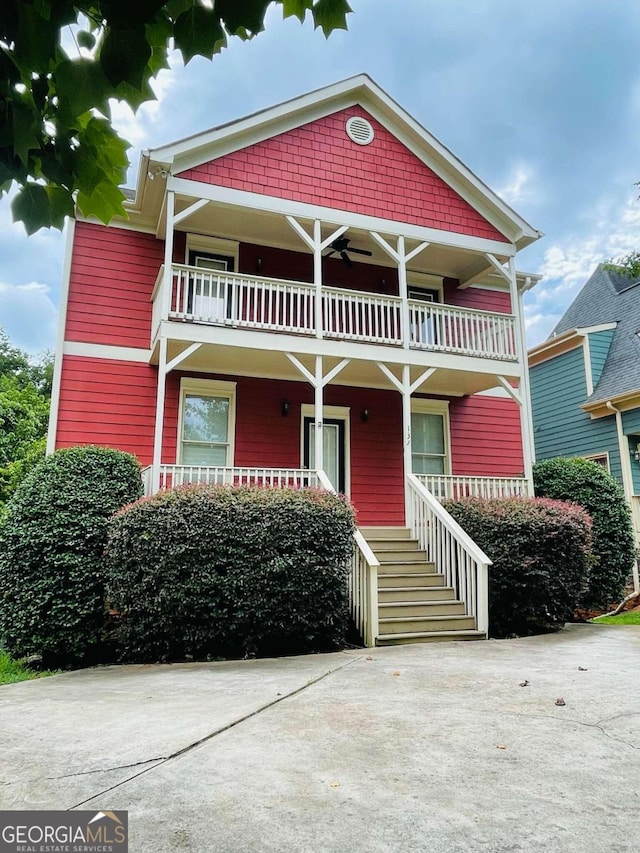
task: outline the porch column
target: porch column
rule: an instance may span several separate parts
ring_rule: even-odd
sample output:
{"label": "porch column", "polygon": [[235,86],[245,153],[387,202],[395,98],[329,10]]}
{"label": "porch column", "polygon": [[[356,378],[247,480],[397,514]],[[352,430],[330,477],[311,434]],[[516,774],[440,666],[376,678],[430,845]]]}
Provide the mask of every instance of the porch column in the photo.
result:
{"label": "porch column", "polygon": [[315,456],[315,466],[316,470],[324,470],[323,447],[323,394],[324,390],[323,377],[323,360],[322,356],[315,356],[314,411],[314,415],[315,429],[314,434]]}
{"label": "porch column", "polygon": [[152,466],[152,494],[159,492],[160,482],[160,467],[161,463],[165,399],[167,364],[167,339],[161,335],[159,342],[159,358],[156,403],[155,425]]}
{"label": "porch column", "polygon": [[407,268],[407,263],[430,245],[427,241],[420,244],[407,254],[406,249],[405,238],[402,234],[398,236],[395,250],[382,236],[375,232],[370,232],[371,236],[386,253],[397,263],[398,271],[399,295],[402,301],[402,328],[403,348],[409,349],[411,341],[411,321],[408,303]]}
{"label": "porch column", "polygon": [[512,311],[515,316],[515,325],[516,347],[519,362],[522,369],[522,379],[520,385],[520,407],[521,430],[523,447],[524,473],[527,478],[531,495],[533,495],[533,474],[532,469],[535,458],[534,435],[531,407],[525,325],[524,324],[522,295],[518,289],[515,265],[515,260],[512,256],[508,262],[508,273]]}
{"label": "porch column", "polygon": [[172,270],[174,238],[175,194],[173,191],[169,190],[166,197],[166,227],[164,257],[164,273],[162,285],[161,303],[162,307],[160,319],[162,322],[168,320],[171,304],[171,294],[173,281]]}

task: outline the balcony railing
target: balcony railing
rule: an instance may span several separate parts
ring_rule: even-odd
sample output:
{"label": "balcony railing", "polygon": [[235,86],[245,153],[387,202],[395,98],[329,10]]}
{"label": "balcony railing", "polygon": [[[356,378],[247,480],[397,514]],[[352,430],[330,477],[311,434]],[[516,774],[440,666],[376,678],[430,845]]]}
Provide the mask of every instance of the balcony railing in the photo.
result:
{"label": "balcony railing", "polygon": [[514,477],[492,477],[445,475],[432,475],[416,474],[416,478],[439,500],[446,499],[452,499],[456,500],[468,497],[495,498],[518,497],[529,497],[529,485],[526,478]]}
{"label": "balcony railing", "polygon": [[[305,283],[208,270],[176,264],[172,265],[171,292],[164,313],[166,319],[247,329],[259,330],[401,347],[407,338],[410,349],[436,351],[516,362],[515,318],[511,315],[408,300],[409,323],[406,333],[403,329],[402,298],[328,287],[322,288],[321,311],[317,310],[315,286]],[[155,331],[162,316],[163,275],[161,270],[154,292],[153,322]]]}
{"label": "balcony railing", "polygon": [[[279,488],[288,487],[292,488],[319,487],[318,475],[315,470],[288,468],[260,468],[209,466],[170,464],[161,464],[159,468],[159,483],[156,490],[163,491],[190,484],[248,486],[260,486],[266,488]],[[153,466],[148,466],[142,470],[144,492],[147,496],[153,494]]]}

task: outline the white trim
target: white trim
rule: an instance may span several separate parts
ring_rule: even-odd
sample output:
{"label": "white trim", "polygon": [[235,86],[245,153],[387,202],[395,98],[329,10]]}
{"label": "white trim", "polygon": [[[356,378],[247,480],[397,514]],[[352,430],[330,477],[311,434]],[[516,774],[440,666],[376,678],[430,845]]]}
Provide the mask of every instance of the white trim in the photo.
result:
{"label": "white trim", "polygon": [[[146,153],[153,162],[172,164],[175,173],[251,144],[260,139],[270,138],[353,104],[360,105],[500,231],[507,227],[524,246],[542,236],[488,187],[454,155],[394,101],[366,75],[358,75],[245,118]],[[140,169],[149,168],[144,157]]]}
{"label": "white trim", "polygon": [[444,290],[443,277],[438,275],[421,273],[413,271],[407,268],[406,274],[407,280],[407,289],[425,289],[438,291],[439,295],[439,302],[444,304]]}
{"label": "white trim", "polygon": [[[228,327],[178,323],[164,320],[157,337],[164,333],[169,340],[187,342],[198,342],[256,350],[273,350],[276,337],[281,350],[297,354],[320,355],[336,358],[336,341],[332,339],[319,339],[312,337],[276,335],[272,332],[263,332],[256,330],[243,330]],[[416,368],[441,368],[465,372],[508,376],[520,379],[522,375],[522,364],[515,360],[503,361],[457,354],[425,351],[344,341],[339,341],[339,354],[345,358],[375,362],[381,361],[403,365],[407,363]]]}
{"label": "white trim", "polygon": [[516,248],[513,243],[496,241],[377,217],[256,193],[233,189],[170,176],[167,181],[167,188],[182,196],[207,199],[221,203],[279,214],[295,216],[309,220],[319,220],[340,226],[344,225],[370,232],[374,231],[396,236],[404,236],[426,242],[484,253],[493,253],[506,257],[515,256]]}
{"label": "white trim", "polygon": [[581,335],[585,335],[602,331],[615,330],[617,326],[617,322],[611,322],[585,327],[579,327],[575,330],[577,334]]}
{"label": "white trim", "polygon": [[[323,423],[325,418],[343,421],[345,425],[344,432],[344,451],[345,457],[344,461],[345,475],[345,493],[348,498],[351,493],[351,440],[350,429],[351,411],[350,407],[322,405]],[[314,404],[302,403],[300,410],[300,433],[301,437],[300,446],[300,468],[303,468],[304,454],[304,418],[315,418],[315,408]]]}
{"label": "white trim", "polygon": [[585,454],[580,457],[591,461],[595,461],[600,458],[606,458],[606,469],[610,474],[610,458],[609,451],[603,451],[599,453]]}
{"label": "white trim", "polygon": [[68,355],[86,357],[91,358],[148,363],[151,355],[151,350],[147,349],[80,342],[65,341],[63,345],[63,354]]}
{"label": "white trim", "polygon": [[211,254],[220,255],[233,258],[234,264],[234,272],[238,273],[239,257],[239,242],[234,240],[204,235],[188,232],[186,236],[185,257],[185,264],[189,264],[189,253],[192,251],[202,251]]}
{"label": "white trim", "polygon": [[156,228],[152,226],[140,225],[136,224],[132,221],[123,220],[114,218],[110,221],[108,226],[96,217],[92,216],[88,217],[84,217],[76,210],[75,221],[81,222],[94,225],[98,225],[104,228],[117,228],[123,230],[130,230],[143,233],[151,234],[156,236]]}
{"label": "white trim", "polygon": [[583,357],[584,362],[587,397],[592,396],[594,389],[591,359],[589,339],[588,334],[585,334],[582,339]]}
{"label": "white trim", "polygon": [[237,382],[187,377],[182,377],[180,383],[176,456],[176,464],[186,464],[181,462],[183,437],[183,423],[184,401],[186,394],[201,394],[205,396],[214,396],[225,397],[229,399],[228,421],[228,436],[227,459],[223,467],[233,467],[235,463],[236,402],[236,394]]}
{"label": "white trim", "polygon": [[487,397],[513,400],[512,395],[504,388],[500,386],[483,391],[477,392],[472,396],[482,396]]}
{"label": "white trim", "polygon": [[65,252],[61,282],[61,288],[59,304],[57,332],[51,399],[46,446],[47,456],[55,451],[61,382],[62,366],[64,351],[64,340],[69,291],[75,227],[75,220],[71,218],[66,223],[67,231],[65,237]]}
{"label": "white trim", "polygon": [[[444,446],[445,452],[444,465],[445,469],[443,475],[451,475],[451,451],[450,418],[449,401],[443,400],[411,397],[411,414],[415,413],[420,414],[437,414],[443,417]],[[411,452],[413,457],[413,446],[411,446]]]}

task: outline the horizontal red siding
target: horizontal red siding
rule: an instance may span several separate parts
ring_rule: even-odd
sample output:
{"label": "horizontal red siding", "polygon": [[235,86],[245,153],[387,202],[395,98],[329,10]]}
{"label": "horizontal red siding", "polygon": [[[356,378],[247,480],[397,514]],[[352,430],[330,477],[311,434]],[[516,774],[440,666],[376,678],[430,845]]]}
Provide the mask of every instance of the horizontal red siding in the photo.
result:
{"label": "horizontal red siding", "polygon": [[63,360],[56,441],[56,448],[88,444],[108,446],[132,453],[145,465],[151,462],[152,456],[157,380],[157,369],[140,363],[72,356],[65,356]]}
{"label": "horizontal red siding", "polygon": [[501,313],[511,313],[511,299],[508,291],[469,287],[465,289],[459,289],[456,283],[447,283],[444,292],[444,301],[448,304],[462,307]]}
{"label": "horizontal red siding", "polygon": [[[434,228],[505,242],[503,235],[376,120],[359,106],[354,106],[181,173],[180,177],[236,189],[274,196]],[[352,142],[346,134],[345,125],[348,118],[355,115],[367,118],[374,127],[375,137],[371,144],[362,146]]]}
{"label": "horizontal red siding", "polygon": [[163,260],[164,244],[151,234],[81,222],[76,222],[66,323],[65,339],[71,341],[145,348],[149,346],[152,307],[150,299],[158,272]]}
{"label": "horizontal red siding", "polygon": [[469,397],[451,400],[450,406],[451,443],[452,449],[452,473],[462,475],[489,476],[517,476],[523,474],[523,462],[519,408],[515,402],[505,398],[474,395]]}

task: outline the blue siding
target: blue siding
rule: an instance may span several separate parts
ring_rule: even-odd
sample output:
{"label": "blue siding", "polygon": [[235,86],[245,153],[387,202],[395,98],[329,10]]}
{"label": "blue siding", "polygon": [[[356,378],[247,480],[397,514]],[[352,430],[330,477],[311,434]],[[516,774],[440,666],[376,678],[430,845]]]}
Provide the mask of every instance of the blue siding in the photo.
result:
{"label": "blue siding", "polygon": [[558,456],[580,456],[609,452],[611,473],[621,482],[621,467],[614,416],[593,420],[581,408],[587,397],[583,347],[580,347],[530,368],[531,397],[534,428],[536,459],[541,460]]}
{"label": "blue siding", "polygon": [[595,387],[601,376],[604,366],[615,331],[614,329],[595,332],[588,334],[591,366],[591,371],[593,386]]}
{"label": "blue siding", "polygon": [[[640,437],[640,409],[635,409],[622,413],[622,418],[623,428],[625,435],[634,437],[630,442],[630,449],[633,450],[635,445],[635,437]],[[631,467],[633,478],[633,486],[634,494],[640,494],[640,464],[631,456]]]}

